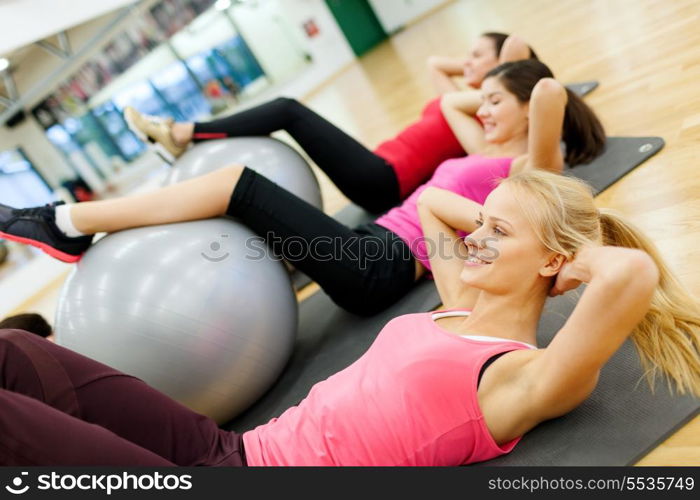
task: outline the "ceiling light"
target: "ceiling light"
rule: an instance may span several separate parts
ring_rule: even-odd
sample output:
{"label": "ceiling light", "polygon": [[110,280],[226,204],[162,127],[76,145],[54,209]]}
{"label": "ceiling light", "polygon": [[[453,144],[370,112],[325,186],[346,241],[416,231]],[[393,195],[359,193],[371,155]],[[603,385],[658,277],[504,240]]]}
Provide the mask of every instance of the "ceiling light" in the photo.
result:
{"label": "ceiling light", "polygon": [[9,60],[6,58],[0,58],[0,72],[1,72],[5,70],[9,67]]}
{"label": "ceiling light", "polygon": [[220,11],[227,10],[230,6],[231,8],[231,0],[218,0],[215,4],[215,8]]}

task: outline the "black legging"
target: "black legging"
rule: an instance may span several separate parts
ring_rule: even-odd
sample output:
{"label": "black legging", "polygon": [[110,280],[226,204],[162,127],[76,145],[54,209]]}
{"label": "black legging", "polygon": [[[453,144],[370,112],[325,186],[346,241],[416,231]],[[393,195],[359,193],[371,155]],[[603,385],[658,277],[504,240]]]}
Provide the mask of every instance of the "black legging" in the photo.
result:
{"label": "black legging", "polygon": [[[226,214],[238,219],[262,237],[276,255],[283,257],[318,283],[337,305],[358,315],[373,314],[386,308],[407,293],[415,282],[415,261],[408,244],[393,232],[373,223],[365,224],[353,229],[346,226],[264,177],[246,168],[234,190]],[[249,256],[255,259],[255,251]]]}
{"label": "black legging", "polygon": [[328,121],[294,99],[280,98],[233,115],[205,123],[195,123],[194,128],[193,140],[197,141],[217,137],[252,136],[267,135],[279,130],[284,130],[292,136],[309,156],[328,176],[344,195],[356,204],[373,213],[380,213],[400,203],[399,185],[395,172],[390,164]]}

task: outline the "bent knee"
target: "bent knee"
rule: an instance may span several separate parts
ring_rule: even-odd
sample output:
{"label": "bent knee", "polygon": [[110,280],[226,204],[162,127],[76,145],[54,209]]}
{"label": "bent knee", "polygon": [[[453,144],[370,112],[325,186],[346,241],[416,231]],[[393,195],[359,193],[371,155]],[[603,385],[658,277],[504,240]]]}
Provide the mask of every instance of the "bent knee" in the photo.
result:
{"label": "bent knee", "polygon": [[289,97],[283,97],[285,96],[276,98],[273,102],[279,106],[283,107],[292,108],[302,106],[297,99]]}
{"label": "bent knee", "polygon": [[0,329],[0,346],[6,346],[10,344],[14,345],[19,339],[26,338],[30,338],[35,335],[31,333],[24,330],[12,329]]}
{"label": "bent knee", "polygon": [[238,163],[232,163],[220,168],[216,172],[223,177],[239,176],[245,167],[245,165]]}

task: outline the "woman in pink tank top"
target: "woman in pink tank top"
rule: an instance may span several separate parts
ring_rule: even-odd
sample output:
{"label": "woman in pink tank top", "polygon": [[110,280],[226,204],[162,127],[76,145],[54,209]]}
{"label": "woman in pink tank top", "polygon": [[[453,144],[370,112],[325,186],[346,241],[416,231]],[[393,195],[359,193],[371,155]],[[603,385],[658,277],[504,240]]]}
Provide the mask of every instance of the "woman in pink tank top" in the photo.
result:
{"label": "woman in pink tank top", "polygon": [[[137,380],[30,333],[14,330],[0,330],[0,440],[0,465],[239,466],[454,466],[488,460],[514,450],[523,435],[539,423],[572,412],[595,390],[602,367],[628,337],[635,343],[647,373],[664,375],[679,391],[700,395],[700,312],[698,304],[672,274],[649,239],[618,215],[596,208],[590,186],[577,179],[533,169],[506,178],[481,204],[434,186],[422,192],[418,205],[426,239],[445,242],[441,251],[430,257],[436,284],[447,312],[408,314],[389,321],[366,352],[350,366],[314,385],[305,399],[267,423],[241,434],[220,429],[214,421],[193,412]],[[583,282],[588,283],[574,311],[548,345],[537,345],[537,326],[547,298],[576,288]],[[457,229],[471,234],[465,241],[457,235]]]}
{"label": "woman in pink tank top", "polygon": [[[290,134],[315,163],[353,203],[373,213],[380,213],[396,205],[417,187],[428,179],[437,166],[446,159],[464,156],[464,150],[442,115],[439,96],[426,104],[419,118],[405,127],[398,134],[371,150],[343,131],[296,100],[288,98],[280,98],[213,121],[193,123],[180,122],[142,115],[130,107],[125,108],[124,115],[127,123],[136,135],[170,161],[182,154],[190,143],[232,137],[268,135],[276,131],[283,130]],[[519,37],[492,32],[483,34],[477,39],[469,56],[465,58],[431,57],[429,70],[438,94],[458,89],[451,80],[460,74],[468,87],[478,89],[487,72],[501,63],[537,56]]]}
{"label": "woman in pink tank top", "polygon": [[[553,79],[551,71],[541,62],[531,59],[501,65],[491,71],[482,86],[483,99],[470,93],[449,94],[443,98],[442,107],[448,120],[458,121],[463,131],[458,136],[469,157],[443,162],[431,178],[403,203],[375,221],[352,228],[344,225],[243,165],[232,165],[202,176],[142,195],[96,202],[18,210],[0,204],[0,236],[35,245],[65,261],[77,261],[90,244],[92,233],[117,231],[137,227],[228,215],[247,225],[270,244],[277,255],[281,255],[319,284],[338,305],[355,314],[368,315],[384,309],[406,294],[430,266],[428,249],[423,241],[417,207],[417,198],[429,186],[441,188],[481,203],[496,185],[497,180],[513,173],[538,168],[559,172],[563,162],[559,140],[565,140],[567,158],[593,158],[604,148],[604,133],[595,115],[579,98]],[[286,241],[296,241],[291,253]],[[309,245],[299,251],[299,243]],[[477,114],[484,127],[476,121]]]}

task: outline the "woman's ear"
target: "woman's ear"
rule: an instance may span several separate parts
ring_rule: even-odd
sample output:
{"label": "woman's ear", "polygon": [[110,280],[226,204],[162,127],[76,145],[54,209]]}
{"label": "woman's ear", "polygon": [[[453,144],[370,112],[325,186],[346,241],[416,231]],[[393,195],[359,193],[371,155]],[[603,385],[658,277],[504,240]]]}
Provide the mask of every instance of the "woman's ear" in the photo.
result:
{"label": "woman's ear", "polygon": [[567,262],[567,258],[563,254],[557,253],[551,253],[544,265],[541,268],[539,272],[541,276],[546,277],[550,277],[554,276],[559,273],[563,265]]}

